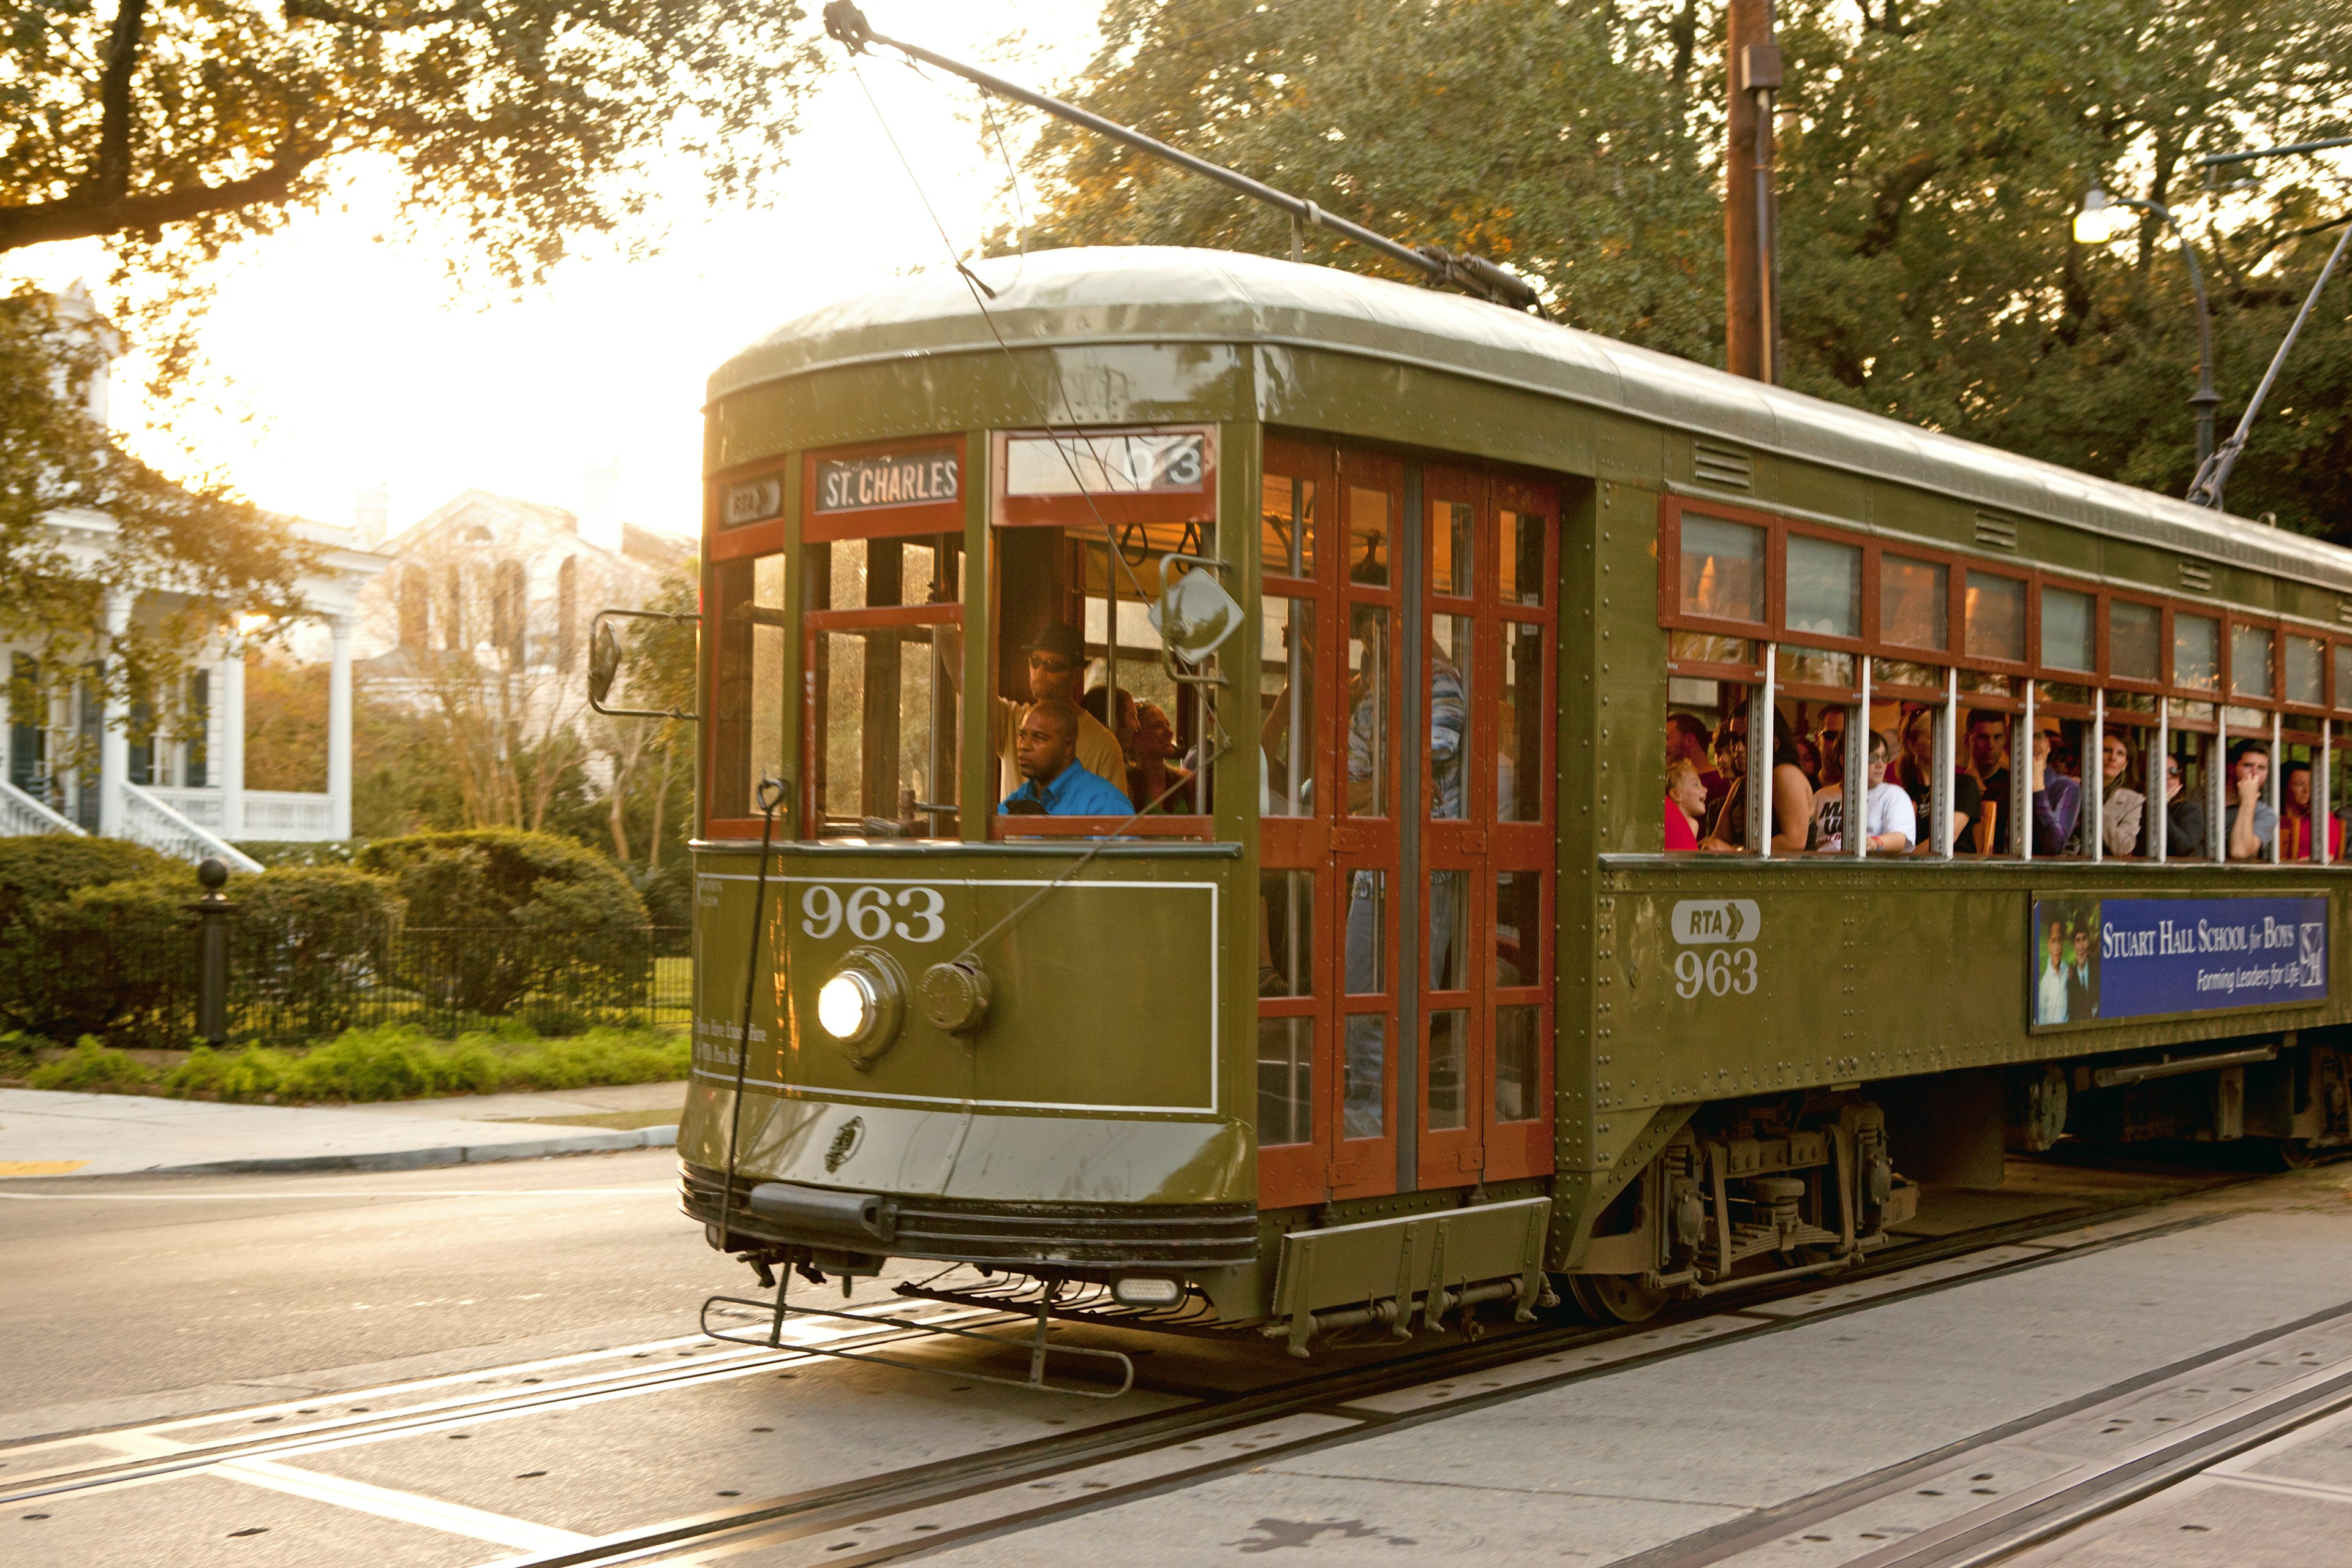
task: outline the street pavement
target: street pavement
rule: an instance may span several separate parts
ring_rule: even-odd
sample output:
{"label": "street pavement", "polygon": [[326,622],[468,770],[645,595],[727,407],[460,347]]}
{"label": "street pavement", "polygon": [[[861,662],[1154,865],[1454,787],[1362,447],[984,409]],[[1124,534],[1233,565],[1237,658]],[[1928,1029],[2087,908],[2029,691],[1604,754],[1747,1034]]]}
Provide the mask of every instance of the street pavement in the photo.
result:
{"label": "street pavement", "polygon": [[546,1094],[503,1094],[328,1108],[231,1104],[148,1096],[0,1089],[0,1178],[289,1171],[388,1171],[673,1145],[683,1082],[583,1089]]}

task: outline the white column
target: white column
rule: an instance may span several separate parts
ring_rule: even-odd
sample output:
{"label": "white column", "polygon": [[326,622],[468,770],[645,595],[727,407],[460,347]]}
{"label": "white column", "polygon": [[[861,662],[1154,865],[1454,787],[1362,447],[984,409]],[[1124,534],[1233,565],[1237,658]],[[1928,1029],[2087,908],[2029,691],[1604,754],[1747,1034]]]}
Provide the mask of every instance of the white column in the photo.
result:
{"label": "white column", "polygon": [[330,680],[328,780],[333,837],[347,840],[352,835],[352,700],[351,651],[352,616],[339,614],[331,620],[332,648]]}
{"label": "white column", "polygon": [[126,825],[127,806],[124,786],[127,778],[129,704],[122,688],[117,645],[127,629],[134,601],[128,593],[110,592],[104,601],[105,626],[108,639],[106,678],[100,744],[100,834],[108,837],[121,837]]}
{"label": "white column", "polygon": [[233,842],[245,837],[244,809],[246,731],[245,656],[243,640],[233,637],[225,643],[221,665],[221,691],[216,709],[218,741],[214,750],[219,787],[223,794],[223,837]]}

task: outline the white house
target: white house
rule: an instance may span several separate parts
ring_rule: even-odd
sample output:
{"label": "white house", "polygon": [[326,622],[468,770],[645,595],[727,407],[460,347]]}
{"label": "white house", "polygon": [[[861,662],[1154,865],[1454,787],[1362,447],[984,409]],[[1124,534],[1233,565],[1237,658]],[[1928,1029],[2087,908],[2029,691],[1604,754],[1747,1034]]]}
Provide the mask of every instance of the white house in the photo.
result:
{"label": "white house", "polygon": [[[240,868],[259,868],[233,840],[338,840],[351,834],[352,647],[360,591],[390,563],[361,547],[352,530],[296,519],[288,521],[295,533],[321,548],[318,564],[300,580],[300,595],[310,617],[322,625],[331,661],[327,792],[249,792],[243,787],[245,635],[225,627],[196,652],[172,717],[151,724],[97,680],[54,682],[45,715],[8,714],[0,781],[0,835],[92,833],[131,838],[192,861],[214,855]],[[93,565],[109,552],[116,524],[104,513],[77,509],[51,513],[45,521],[52,539],[75,563]],[[110,643],[139,619],[161,618],[184,601],[167,587],[108,594],[103,605],[104,634]],[[0,668],[22,689],[38,685],[38,649],[0,641]],[[60,313],[110,340],[79,285],[59,299]],[[92,387],[91,412],[102,424],[108,416],[103,373]],[[134,732],[151,730],[152,738],[134,742]]]}

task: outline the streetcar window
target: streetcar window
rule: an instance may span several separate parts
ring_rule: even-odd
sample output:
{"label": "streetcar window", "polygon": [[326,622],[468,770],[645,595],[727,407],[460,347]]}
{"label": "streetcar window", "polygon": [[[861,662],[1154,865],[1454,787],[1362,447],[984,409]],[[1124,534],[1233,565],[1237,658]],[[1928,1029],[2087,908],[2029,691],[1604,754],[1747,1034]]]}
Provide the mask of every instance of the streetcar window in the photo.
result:
{"label": "streetcar window", "polygon": [[2352,709],[2352,643],[2336,644],[2333,650],[2334,681],[2334,704],[2339,709]]}
{"label": "streetcar window", "polygon": [[2176,613],[2173,618],[2172,685],[2182,689],[2209,692],[2219,690],[2219,631],[2217,620],[2204,616]]}
{"label": "streetcar window", "polygon": [[824,837],[952,837],[958,823],[958,691],[962,644],[957,627],[961,585],[961,538],[945,534],[913,538],[839,539],[803,546],[803,581],[808,626],[811,798],[816,832]]}
{"label": "streetcar window", "polygon": [[1887,643],[1906,647],[1938,650],[1948,647],[1948,569],[1942,564],[1916,560],[1887,552],[1880,556],[1880,637]]}
{"label": "streetcar window", "polygon": [[1493,984],[1501,989],[1543,984],[1543,946],[1545,932],[1541,906],[1543,873],[1535,871],[1514,871],[1496,873],[1496,911],[1494,931]]}
{"label": "streetcar window", "polygon": [[[1315,1016],[1305,1012],[1261,1017],[1258,1024],[1258,1138],[1263,1146],[1311,1142]],[[1305,870],[1274,870],[1260,873],[1258,993],[1261,998],[1305,1001],[1314,993],[1314,874]]]}
{"label": "streetcar window", "polygon": [[1433,500],[1429,504],[1430,570],[1426,592],[1442,596],[1467,598],[1475,592],[1475,509],[1466,501]]}
{"label": "streetcar window", "polygon": [[1504,508],[1500,512],[1499,595],[1504,603],[1539,607],[1546,602],[1546,538],[1548,516]]}
{"label": "streetcar window", "polygon": [[1791,532],[1786,542],[1786,621],[1790,631],[1841,637],[1860,637],[1863,551],[1856,546]]}
{"label": "streetcar window", "polygon": [[1495,1120],[1500,1123],[1539,1120],[1542,1114],[1540,1005],[1515,1005],[1496,1007],[1495,1083]]}
{"label": "streetcar window", "polygon": [[[2169,733],[2164,765],[2167,799],[2164,855],[2167,860],[2201,860],[2212,858],[2216,840],[2210,831],[2209,769],[2213,738],[2210,734],[2174,729]],[[2174,721],[2186,717],[2179,710],[2202,707],[2210,724],[2210,704],[2177,704]]]}
{"label": "streetcar window", "polygon": [[2044,666],[2088,673],[2095,668],[2095,600],[2091,595],[2046,585],[2042,592],[2041,661]]}
{"label": "streetcar window", "polygon": [[1468,733],[1471,706],[1474,700],[1475,634],[1472,617],[1438,615],[1430,618],[1428,710],[1429,814],[1434,819],[1460,819],[1467,815],[1469,803],[1464,795],[1469,760]]}
{"label": "streetcar window", "polygon": [[2030,762],[2029,808],[2032,817],[2032,849],[2035,858],[2076,858],[2087,855],[2084,756],[2091,729],[2087,720],[2038,714]]}
{"label": "streetcar window", "polygon": [[2155,606],[2122,600],[2111,600],[2108,612],[2110,671],[2118,678],[2151,683],[2160,680],[2161,612]]}
{"label": "streetcar window", "polygon": [[1685,616],[1760,623],[1766,619],[1766,529],[1685,512],[1679,521],[1680,608]]}
{"label": "streetcar window", "polygon": [[1267,575],[1310,579],[1316,575],[1316,482],[1311,479],[1268,473],[1262,478],[1261,520],[1261,571]]}
{"label": "streetcar window", "polygon": [[1966,573],[1964,587],[1964,651],[1970,656],[2020,663],[2026,658],[2025,584],[2020,580],[1972,570]]}
{"label": "streetcar window", "polygon": [[1961,847],[1964,852],[1979,857],[2010,853],[2013,825],[2009,716],[1987,710],[1972,710],[1966,718],[1961,764],[1978,788],[1977,812],[1965,831]]}
{"label": "streetcar window", "polygon": [[1738,685],[1676,676],[1668,679],[1668,709],[1664,731],[1664,756],[1667,766],[1687,762],[1698,781],[1698,799],[1676,801],[1671,780],[1662,811],[1679,814],[1691,834],[1687,844],[1668,817],[1665,842],[1671,847],[1692,849],[1718,837],[1725,847],[1744,841],[1744,817],[1738,829],[1718,834],[1717,820],[1725,801],[1746,770],[1745,720],[1746,688]]}
{"label": "streetcar window", "polygon": [[2292,636],[2285,640],[2285,675],[2284,696],[2289,702],[2315,707],[2325,703],[2322,646],[2316,639]]}
{"label": "streetcar window", "polygon": [[1501,629],[1501,689],[1496,695],[1497,820],[1507,822],[1540,821],[1547,764],[1543,751],[1545,671],[1542,626],[1506,620]]}
{"label": "streetcar window", "polygon": [[1274,816],[1307,816],[1314,814],[1316,758],[1315,662],[1316,606],[1314,600],[1267,595],[1261,599],[1260,681],[1261,815]]}
{"label": "streetcar window", "polygon": [[2314,824],[2325,816],[2329,839],[2325,858],[2331,861],[2340,858],[2342,822],[2326,814],[2317,796],[2317,748],[2303,743],[2289,743],[2284,750],[2280,763],[2278,854],[2282,860],[2309,862],[2322,858],[2315,847],[2319,832]]}
{"label": "streetcar window", "polygon": [[2147,854],[2150,841],[2147,753],[2152,733],[2137,725],[2117,722],[2114,711],[2116,700],[2111,696],[2109,716],[2103,734],[2101,751],[2099,833],[2104,856],[2128,859]]}
{"label": "streetcar window", "polygon": [[1390,495],[1386,490],[1355,485],[1349,489],[1349,581],[1362,585],[1385,587],[1390,580],[1387,543]]}
{"label": "streetcar window", "polygon": [[2236,624],[2231,630],[2231,688],[2232,695],[2267,700],[2273,694],[2273,655],[2274,637],[2270,628]]}
{"label": "streetcar window", "polygon": [[755,793],[761,779],[782,775],[785,715],[783,616],[786,576],[783,556],[773,554],[721,563],[712,569],[715,637],[709,817],[713,824],[730,823],[736,826],[713,831],[740,832],[747,820],[755,837],[761,813]]}
{"label": "streetcar window", "polygon": [[1348,813],[1356,816],[1385,817],[1391,814],[1388,784],[1391,776],[1389,720],[1394,707],[1392,662],[1390,647],[1390,611],[1384,606],[1350,602],[1348,658],[1349,710],[1347,738]]}

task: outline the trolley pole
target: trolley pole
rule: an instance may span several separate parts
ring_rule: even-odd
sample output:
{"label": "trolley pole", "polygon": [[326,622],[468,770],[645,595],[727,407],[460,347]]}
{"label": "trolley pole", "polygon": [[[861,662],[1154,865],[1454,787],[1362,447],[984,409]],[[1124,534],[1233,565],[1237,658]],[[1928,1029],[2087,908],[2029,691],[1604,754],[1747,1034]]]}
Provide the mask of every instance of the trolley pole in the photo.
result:
{"label": "trolley pole", "polygon": [[226,918],[233,907],[220,890],[228,879],[228,868],[219,858],[206,858],[198,868],[198,879],[206,891],[189,907],[199,916],[200,988],[196,1033],[205,1043],[217,1047],[226,1044],[227,943]]}
{"label": "trolley pole", "polygon": [[1727,134],[1725,152],[1727,370],[1771,384],[1780,380],[1779,326],[1772,101],[1782,82],[1781,58],[1775,41],[1772,0],[1729,0],[1727,30]]}

